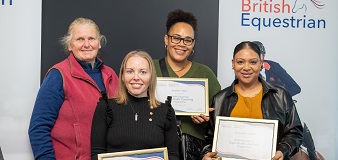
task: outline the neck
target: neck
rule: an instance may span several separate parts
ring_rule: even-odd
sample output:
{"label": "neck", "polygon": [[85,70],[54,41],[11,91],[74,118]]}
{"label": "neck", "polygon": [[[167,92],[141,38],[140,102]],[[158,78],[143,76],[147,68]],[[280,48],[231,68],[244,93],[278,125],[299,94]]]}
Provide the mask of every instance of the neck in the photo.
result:
{"label": "neck", "polygon": [[174,72],[180,72],[184,70],[188,65],[189,64],[189,60],[185,60],[182,62],[175,62],[169,58],[168,59],[168,63],[170,67],[171,67]]}
{"label": "neck", "polygon": [[255,89],[256,88],[258,88],[260,83],[257,83],[249,85],[238,83],[239,88],[243,91],[251,91]]}
{"label": "neck", "polygon": [[260,82],[258,81],[253,84],[248,84],[238,83],[237,86],[238,86],[237,88],[241,95],[248,97],[251,97],[255,95],[260,92],[260,91],[262,88],[262,86]]}
{"label": "neck", "polygon": [[132,96],[137,98],[141,98],[148,97],[148,94],[144,95],[146,94],[141,94],[137,95],[133,94],[128,91],[128,93]]}

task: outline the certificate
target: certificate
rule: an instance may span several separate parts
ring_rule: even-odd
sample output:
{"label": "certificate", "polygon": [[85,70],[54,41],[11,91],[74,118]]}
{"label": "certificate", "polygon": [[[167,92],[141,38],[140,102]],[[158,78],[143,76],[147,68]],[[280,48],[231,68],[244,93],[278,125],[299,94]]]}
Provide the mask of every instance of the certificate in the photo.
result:
{"label": "certificate", "polygon": [[169,160],[168,156],[168,152],[166,147],[161,148],[147,149],[140,150],[126,151],[122,152],[106,153],[102,154],[98,154],[98,160],[146,160]]}
{"label": "certificate", "polygon": [[217,152],[217,156],[222,158],[222,159],[241,160],[247,159],[264,160],[272,159],[273,156],[275,156],[276,148],[278,121],[276,120],[256,119],[227,117],[217,116],[216,120],[212,151]]}
{"label": "certificate", "polygon": [[175,115],[201,115],[199,114],[209,115],[209,107],[208,84],[208,78],[179,78],[157,77],[156,96],[157,99],[164,103],[168,96],[172,96],[171,104],[175,111]]}

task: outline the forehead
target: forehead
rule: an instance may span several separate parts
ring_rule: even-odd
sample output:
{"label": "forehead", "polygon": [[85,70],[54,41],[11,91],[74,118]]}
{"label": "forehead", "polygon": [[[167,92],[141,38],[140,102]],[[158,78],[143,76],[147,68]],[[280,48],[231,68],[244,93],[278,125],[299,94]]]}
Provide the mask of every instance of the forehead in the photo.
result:
{"label": "forehead", "polygon": [[169,33],[174,34],[184,35],[192,37],[193,35],[194,37],[194,31],[191,25],[188,24],[183,22],[179,22],[175,24],[170,28]]}
{"label": "forehead", "polygon": [[138,66],[149,67],[148,62],[145,58],[137,55],[135,55],[131,57],[127,60],[126,64],[127,68],[129,66]]}
{"label": "forehead", "polygon": [[239,58],[244,59],[260,58],[259,57],[258,53],[257,53],[253,50],[249,48],[244,48],[242,49],[238,52],[235,54],[235,59]]}
{"label": "forehead", "polygon": [[91,36],[95,35],[94,36],[98,34],[98,32],[94,26],[89,24],[78,24],[80,25],[75,25],[72,30],[72,33],[76,36],[91,35]]}

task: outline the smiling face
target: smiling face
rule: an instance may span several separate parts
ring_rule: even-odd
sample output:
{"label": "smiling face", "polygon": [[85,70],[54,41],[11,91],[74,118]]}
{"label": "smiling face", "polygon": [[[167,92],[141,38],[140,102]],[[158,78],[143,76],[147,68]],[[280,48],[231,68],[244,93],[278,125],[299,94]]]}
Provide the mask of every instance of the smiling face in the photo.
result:
{"label": "smiling face", "polygon": [[98,35],[98,31],[96,29],[93,25],[85,24],[81,24],[79,25],[75,25],[72,31],[72,38],[68,46],[68,50],[73,52],[74,56],[78,59],[84,61],[93,65],[95,61],[95,59],[98,53],[98,51],[101,47],[100,42]]}
{"label": "smiling face", "polygon": [[236,53],[232,61],[232,65],[234,70],[235,75],[238,79],[240,84],[249,85],[258,82],[258,77],[260,73],[262,62],[260,57],[258,53],[257,53],[253,50],[249,48],[243,48]]}
{"label": "smiling face", "polygon": [[122,80],[130,94],[136,97],[148,97],[147,93],[151,76],[149,65],[148,61],[144,58],[136,55],[131,57],[126,61],[125,69],[122,78]]}
{"label": "smiling face", "polygon": [[[195,42],[192,43],[192,45],[185,45],[182,39],[178,44],[176,44],[172,42],[172,38],[190,38],[194,39],[194,31],[191,25],[188,24],[183,22],[179,22],[174,25],[171,28],[168,33],[164,37],[165,44],[167,45],[167,58],[172,61],[177,62],[182,62],[187,60],[194,46]],[[170,36],[174,36],[175,37],[170,37]]]}

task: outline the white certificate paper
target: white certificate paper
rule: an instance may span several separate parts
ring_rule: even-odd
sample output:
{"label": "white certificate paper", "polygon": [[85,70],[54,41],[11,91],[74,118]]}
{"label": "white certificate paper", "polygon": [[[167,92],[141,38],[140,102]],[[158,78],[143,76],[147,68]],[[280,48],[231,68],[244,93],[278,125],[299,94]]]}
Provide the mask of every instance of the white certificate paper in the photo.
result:
{"label": "white certificate paper", "polygon": [[218,116],[216,121],[215,130],[214,140],[213,145],[213,151],[217,152],[217,156],[223,159],[245,159],[266,160],[270,159],[275,155],[276,149],[276,145],[278,124],[278,120],[254,119],[244,118],[224,117]]}
{"label": "white certificate paper", "polygon": [[176,115],[201,115],[199,114],[209,115],[208,83],[208,79],[204,78],[176,78],[158,77],[157,79],[156,96],[159,101],[164,102],[166,101],[168,96],[172,96],[171,104],[175,111]]}

